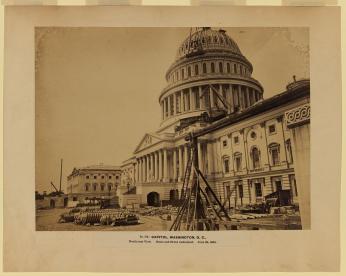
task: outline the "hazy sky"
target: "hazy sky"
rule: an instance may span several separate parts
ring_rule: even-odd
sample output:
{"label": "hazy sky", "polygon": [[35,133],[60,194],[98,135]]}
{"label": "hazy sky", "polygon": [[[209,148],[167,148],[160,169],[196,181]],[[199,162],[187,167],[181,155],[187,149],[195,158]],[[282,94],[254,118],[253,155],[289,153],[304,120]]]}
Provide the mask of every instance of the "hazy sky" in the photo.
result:
{"label": "hazy sky", "polygon": [[[189,34],[189,28],[37,28],[36,52],[37,56],[36,87],[36,190],[51,192],[50,181],[58,185],[60,169],[60,158],[64,158],[63,175],[63,189],[71,171],[75,167],[101,163],[119,165],[130,156],[146,132],[153,132],[158,128],[161,116],[158,96],[166,84],[164,77],[167,69],[174,60],[179,45]],[[267,98],[285,90],[287,83],[292,81],[292,74],[298,78],[309,77],[309,37],[307,28],[224,28],[237,43],[241,51],[253,65],[254,70],[253,75],[264,87],[264,97]]]}

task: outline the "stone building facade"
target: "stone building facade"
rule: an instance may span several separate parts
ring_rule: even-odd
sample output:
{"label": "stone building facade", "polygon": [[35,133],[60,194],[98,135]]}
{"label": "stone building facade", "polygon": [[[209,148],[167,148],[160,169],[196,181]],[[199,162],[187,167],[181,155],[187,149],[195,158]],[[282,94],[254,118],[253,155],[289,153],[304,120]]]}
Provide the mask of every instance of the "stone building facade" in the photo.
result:
{"label": "stone building facade", "polygon": [[104,164],[98,164],[100,165],[95,165],[78,168],[74,168],[71,174],[67,178],[67,192],[69,196],[69,201],[84,202],[94,197],[99,198],[110,198],[114,197],[118,195],[118,187],[120,186],[121,176],[121,171],[120,167],[103,165]]}
{"label": "stone building facade", "polygon": [[[173,200],[179,197],[190,152],[189,144],[185,140],[186,134],[208,128],[208,133],[198,139],[198,155],[200,169],[221,199],[231,198],[230,202],[238,205],[262,202],[265,196],[279,189],[289,190],[293,202],[297,202],[298,192],[295,176],[295,162],[292,151],[292,133],[287,126],[285,115],[288,111],[301,105],[309,104],[309,97],[310,88],[308,80],[295,81],[294,85],[288,86],[286,91],[268,99],[263,99],[263,86],[251,76],[253,69],[251,64],[242,54],[236,43],[222,30],[216,30],[209,28],[201,28],[188,37],[178,49],[176,60],[169,68],[166,74],[167,85],[158,97],[161,108],[161,123],[156,133],[146,133],[136,148],[132,157],[124,165],[143,204],[155,205],[162,200]],[[225,112],[228,114],[217,120],[211,121],[206,114],[214,114]]]}

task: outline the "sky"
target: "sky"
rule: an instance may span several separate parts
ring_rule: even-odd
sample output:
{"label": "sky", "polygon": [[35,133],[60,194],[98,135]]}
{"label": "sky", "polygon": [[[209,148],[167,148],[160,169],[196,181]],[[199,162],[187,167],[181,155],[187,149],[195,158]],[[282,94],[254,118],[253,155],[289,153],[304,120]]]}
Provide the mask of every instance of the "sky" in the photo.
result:
{"label": "sky", "polygon": [[[189,34],[190,28],[49,28],[36,28],[36,101],[35,105],[36,119],[36,191],[53,191],[50,182],[59,185],[60,167],[60,159],[63,158],[63,171],[62,184],[63,190],[67,182],[67,176],[72,172],[73,168],[101,163],[120,166],[123,161],[129,158],[146,132],[154,132],[159,126],[161,114],[158,98],[161,91],[166,85],[165,74],[168,68],[174,61],[178,47]],[[252,76],[260,82],[264,89],[264,99],[284,91],[294,74],[299,78],[309,78],[309,34],[307,28],[223,28],[237,43],[242,53],[252,63],[254,70]]]}

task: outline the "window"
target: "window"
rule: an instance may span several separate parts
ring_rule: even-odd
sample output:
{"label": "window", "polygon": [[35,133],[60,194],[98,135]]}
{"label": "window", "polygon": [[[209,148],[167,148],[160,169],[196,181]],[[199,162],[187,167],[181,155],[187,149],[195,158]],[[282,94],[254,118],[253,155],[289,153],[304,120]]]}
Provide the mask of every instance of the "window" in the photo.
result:
{"label": "window", "polygon": [[116,179],[119,179],[119,177],[120,176],[116,175]]}
{"label": "window", "polygon": [[291,142],[289,138],[286,142],[286,147],[288,154],[288,159],[289,163],[293,163],[293,155],[292,151]]}
{"label": "window", "polygon": [[112,179],[112,176],[110,174],[108,178],[111,179]]}
{"label": "window", "polygon": [[236,171],[238,171],[238,172],[242,170],[241,165],[242,167],[242,162],[241,153],[235,153],[234,155],[234,159],[236,167]]}
{"label": "window", "polygon": [[191,68],[192,67],[188,66],[188,77],[192,76],[191,75]]}
{"label": "window", "polygon": [[227,73],[230,73],[230,65],[231,64],[227,63]]}
{"label": "window", "polygon": [[94,175],[94,179],[97,179],[97,177],[98,176]]}
{"label": "window", "polygon": [[87,182],[85,185],[85,191],[89,191],[89,184]]}
{"label": "window", "polygon": [[88,176],[87,174],[86,179],[89,179],[89,175]]}
{"label": "window", "polygon": [[258,149],[256,148],[258,147],[253,147],[253,149],[251,151],[252,164],[254,169],[255,169],[260,167],[260,154]]}
{"label": "window", "polygon": [[112,187],[112,184],[110,183],[106,186],[108,186],[108,191],[111,191]]}
{"label": "window", "polygon": [[222,73],[223,73],[223,66],[222,62],[219,62],[219,72]]}
{"label": "window", "polygon": [[250,134],[250,136],[254,141],[257,137],[257,136],[255,132],[253,130]]}
{"label": "window", "polygon": [[235,70],[233,70],[236,75],[237,73],[237,67],[235,63],[233,66],[233,69]]}
{"label": "window", "polygon": [[214,73],[215,71],[215,67],[214,63],[211,63],[211,72]]}
{"label": "window", "polygon": [[256,197],[262,197],[262,187],[261,183],[256,183],[254,184],[255,186],[255,191]]}
{"label": "window", "polygon": [[275,166],[280,164],[279,149],[279,144],[275,143],[273,143],[269,145],[269,150],[271,157],[272,161],[272,165]]}
{"label": "window", "polygon": [[77,201],[77,197],[73,197],[73,201]]}
{"label": "window", "polygon": [[195,75],[198,75],[199,73],[199,69],[197,63],[195,66]]}
{"label": "window", "polygon": [[204,74],[207,73],[207,68],[206,63],[203,63],[203,72]]}
{"label": "window", "polygon": [[227,140],[223,140],[222,145],[223,143],[223,147],[227,147]]}
{"label": "window", "polygon": [[276,191],[281,191],[282,189],[282,184],[281,180],[276,180],[275,183]]}
{"label": "window", "polygon": [[223,164],[224,162],[224,171],[225,173],[229,173],[229,158],[227,157],[225,157],[224,160]]}
{"label": "window", "polygon": [[239,143],[239,138],[240,137],[236,136],[234,138],[234,143],[237,144]]}
{"label": "window", "polygon": [[242,184],[238,184],[238,186],[239,198],[243,198],[243,193],[244,195],[243,190],[243,185]]}
{"label": "window", "polygon": [[94,183],[93,186],[93,190],[96,191],[97,189],[97,183]]}
{"label": "window", "polygon": [[229,199],[231,197],[231,193],[230,186],[228,185],[226,186],[225,187],[225,198]]}
{"label": "window", "polygon": [[272,125],[270,125],[269,128],[269,134],[274,134],[276,132],[276,128],[274,124]]}
{"label": "window", "polygon": [[103,175],[100,177],[103,179],[106,177]]}
{"label": "window", "polygon": [[184,79],[185,75],[184,77],[184,69],[182,69],[181,72],[182,79]]}

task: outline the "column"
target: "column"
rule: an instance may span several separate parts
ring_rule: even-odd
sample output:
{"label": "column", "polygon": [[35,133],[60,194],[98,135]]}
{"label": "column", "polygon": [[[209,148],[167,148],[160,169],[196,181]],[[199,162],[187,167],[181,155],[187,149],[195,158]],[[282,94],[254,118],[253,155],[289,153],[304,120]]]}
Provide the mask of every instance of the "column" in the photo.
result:
{"label": "column", "polygon": [[212,87],[209,87],[210,101],[210,105],[212,109],[214,106],[214,93],[212,89],[210,88]]}
{"label": "column", "polygon": [[154,165],[155,163],[154,169],[155,167],[154,178],[156,182],[158,179],[158,159],[157,152],[154,152]]}
{"label": "column", "polygon": [[137,162],[136,167],[137,168],[136,175],[136,181],[137,183],[140,182],[139,175],[139,161],[137,158]]}
{"label": "column", "polygon": [[150,173],[149,166],[150,160],[149,155],[146,155],[146,182],[149,182],[150,177]]}
{"label": "column", "polygon": [[138,178],[138,182],[142,183],[140,182],[142,182],[141,177],[141,158],[138,158],[138,176],[139,174]]}
{"label": "column", "polygon": [[240,86],[239,84],[239,93],[241,108],[244,109],[245,107],[245,99],[244,94],[242,88],[241,84]]}
{"label": "column", "polygon": [[153,182],[155,178],[154,175],[155,171],[154,170],[155,167],[154,162],[154,155],[152,152],[150,155],[150,167],[151,165],[150,169],[151,167],[150,177],[150,181]]}
{"label": "column", "polygon": [[185,174],[186,167],[188,163],[188,157],[189,159],[188,152],[189,149],[187,144],[185,144],[184,147],[184,167],[183,172],[184,170],[184,176]]}
{"label": "column", "polygon": [[167,97],[168,105],[168,117],[172,116],[171,115],[171,97],[169,96]]}
{"label": "column", "polygon": [[180,110],[182,114],[185,110],[184,108],[184,104],[182,103],[184,103],[183,96],[183,92],[181,89],[180,94],[181,94],[180,99]]}
{"label": "column", "polygon": [[159,181],[162,181],[162,154],[161,150],[158,151],[159,163],[159,169],[158,167],[159,175],[158,173],[159,177]]}
{"label": "column", "polygon": [[194,110],[196,109],[195,102],[195,98],[193,97],[192,88],[189,88],[190,100],[190,111]]}
{"label": "column", "polygon": [[177,178],[177,153],[176,149],[173,149],[173,180],[175,181]]}
{"label": "column", "polygon": [[173,93],[173,105],[174,115],[178,114],[177,113],[176,100],[176,93]]}
{"label": "column", "polygon": [[167,149],[164,149],[163,154],[163,180],[164,182],[168,182],[168,162]]}
{"label": "column", "polygon": [[234,108],[233,93],[233,89],[232,84],[229,84],[229,95],[230,101],[229,101],[231,108],[231,112],[233,112]]}
{"label": "column", "polygon": [[202,96],[202,86],[199,86],[198,89],[199,97],[200,105],[200,109],[205,109],[204,98]]}
{"label": "column", "polygon": [[179,181],[182,181],[183,179],[183,148],[181,147],[179,147]]}
{"label": "column", "polygon": [[163,121],[164,119],[164,106],[163,101],[161,101],[161,105],[162,117],[161,115]]}
{"label": "column", "polygon": [[213,150],[212,146],[212,142],[210,140],[207,144],[207,155],[208,169],[207,174],[210,175],[211,175],[214,169],[213,166],[213,161],[212,150]]}
{"label": "column", "polygon": [[255,93],[256,93],[254,89],[251,89],[252,93],[251,94],[252,98],[252,102],[255,103],[256,102]]}
{"label": "column", "polygon": [[198,141],[198,160],[199,168],[202,173],[204,173],[203,169],[202,156],[202,148],[201,143],[202,142]]}
{"label": "column", "polygon": [[246,91],[247,101],[247,106],[249,107],[251,105],[250,98],[250,94],[249,87],[246,87]]}

